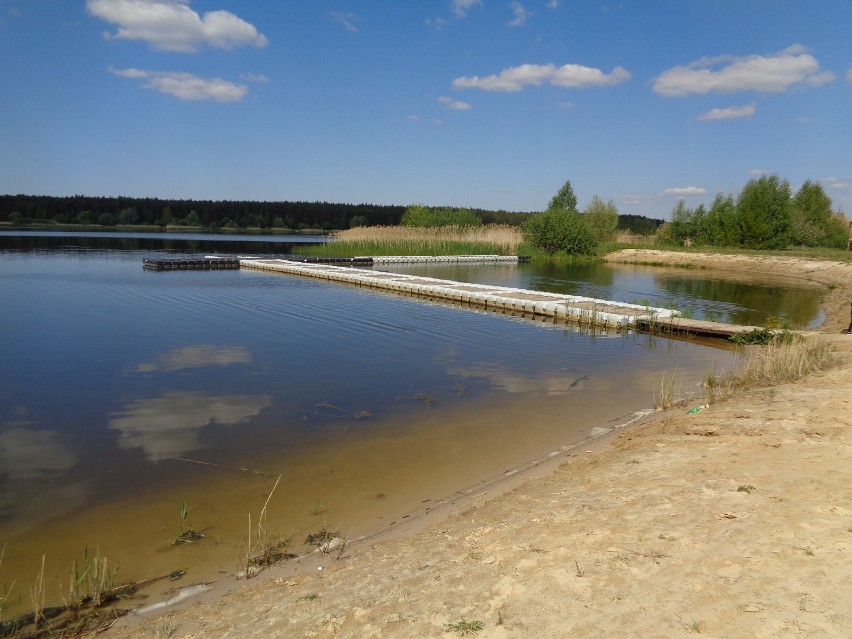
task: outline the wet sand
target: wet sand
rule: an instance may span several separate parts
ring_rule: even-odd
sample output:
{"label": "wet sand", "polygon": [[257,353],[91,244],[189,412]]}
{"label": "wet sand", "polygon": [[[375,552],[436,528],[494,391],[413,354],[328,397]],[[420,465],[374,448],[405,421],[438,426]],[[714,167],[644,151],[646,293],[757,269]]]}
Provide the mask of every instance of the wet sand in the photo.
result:
{"label": "wet sand", "polygon": [[[412,516],[382,534],[350,544],[340,556],[313,554],[270,570],[247,582],[222,581],[202,596],[144,620],[134,617],[120,621],[107,636],[152,637],[452,637],[452,623],[481,621],[483,637],[603,637],[708,635],[729,637],[846,636],[852,618],[852,563],[852,425],[849,408],[851,338],[839,332],[848,325],[852,285],[851,264],[736,256],[736,268],[798,275],[829,287],[823,338],[837,347],[844,361],[840,368],[767,389],[745,391],[692,415],[679,408],[657,414],[563,456],[545,457],[518,472]],[[651,262],[704,259],[654,251],[654,255],[620,252],[613,260]],[[725,262],[724,255],[706,259]]]}

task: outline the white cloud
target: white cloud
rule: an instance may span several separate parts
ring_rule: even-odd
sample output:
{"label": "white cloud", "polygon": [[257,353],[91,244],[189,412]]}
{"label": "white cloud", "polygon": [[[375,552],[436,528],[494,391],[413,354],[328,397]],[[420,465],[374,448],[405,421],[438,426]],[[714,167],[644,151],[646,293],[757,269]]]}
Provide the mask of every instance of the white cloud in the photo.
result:
{"label": "white cloud", "polygon": [[442,96],[438,98],[437,97],[437,101],[452,110],[469,110],[471,107],[471,105],[467,103],[462,101],[458,101],[446,96]]}
{"label": "white cloud", "polygon": [[591,86],[606,86],[618,84],[629,79],[632,75],[621,67],[617,67],[607,75],[599,69],[573,64],[567,64],[557,68],[554,64],[541,65],[526,64],[505,69],[500,74],[483,77],[460,77],[453,80],[452,86],[458,89],[475,88],[487,91],[517,92],[528,86],[539,86],[545,83],[565,88],[581,88]]}
{"label": "white cloud", "polygon": [[225,102],[230,101],[240,101],[249,89],[244,85],[238,85],[219,78],[203,78],[184,72],[170,72],[148,71],[132,68],[123,70],[110,68],[110,72],[121,77],[145,80],[144,87],[159,91],[186,101],[197,101],[212,100]]}
{"label": "white cloud", "polygon": [[752,169],[748,171],[748,175],[759,176],[768,175],[769,171],[762,169]]}
{"label": "white cloud", "polygon": [[468,13],[473,7],[482,5],[482,0],[451,0],[451,9],[453,14],[457,17],[462,18],[466,17]]}
{"label": "white cloud", "polygon": [[227,50],[242,46],[265,47],[269,42],[254,26],[227,11],[210,11],[200,15],[188,6],[191,0],[87,0],[86,6],[90,14],[118,27],[114,34],[105,34],[108,38],[145,41],[154,49],[178,52],[193,52],[206,45]]}
{"label": "white cloud", "polygon": [[344,26],[347,31],[356,32],[357,29],[353,23],[357,16],[353,13],[349,13],[333,11],[330,14],[332,20]]}
{"label": "white cloud", "polygon": [[268,83],[269,79],[266,75],[260,74],[245,73],[240,76],[244,81],[255,83]]}
{"label": "white cloud", "polygon": [[847,70],[846,79],[846,80],[852,82],[852,67],[851,67]]}
{"label": "white cloud", "polygon": [[829,176],[819,181],[827,188],[841,190],[848,190],[852,191],[852,181],[846,179]]}
{"label": "white cloud", "polygon": [[556,9],[558,8],[560,4],[560,0],[549,0],[546,4],[547,8],[552,9]]}
{"label": "white cloud", "polygon": [[684,66],[677,66],[665,71],[655,79],[653,90],[660,95],[667,97],[675,97],[713,92],[728,93],[739,91],[782,92],[801,84],[817,86],[833,81],[836,77],[830,72],[819,72],[819,62],[802,47],[795,45],[783,51],[766,56],[754,55],[738,57],[728,55],[711,58],[704,58]]}
{"label": "white cloud", "polygon": [[715,108],[700,115],[698,121],[707,121],[737,119],[752,116],[756,111],[756,103],[752,103],[738,107]]}
{"label": "white cloud", "polygon": [[677,187],[665,189],[663,193],[667,195],[690,196],[703,195],[707,193],[707,190],[702,187],[689,186],[685,187]]}
{"label": "white cloud", "polygon": [[510,26],[521,26],[526,23],[532,14],[528,11],[525,8],[520,2],[514,1],[510,3],[510,5],[514,18],[507,24]]}

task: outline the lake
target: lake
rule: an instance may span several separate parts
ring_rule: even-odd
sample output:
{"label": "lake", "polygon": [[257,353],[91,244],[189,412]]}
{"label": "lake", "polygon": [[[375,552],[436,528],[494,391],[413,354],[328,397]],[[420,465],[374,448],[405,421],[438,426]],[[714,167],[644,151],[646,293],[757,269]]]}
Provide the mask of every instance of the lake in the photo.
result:
{"label": "lake", "polygon": [[[67,585],[72,559],[97,550],[120,568],[118,579],[142,579],[185,567],[191,582],[235,573],[251,522],[256,520],[279,477],[267,510],[269,530],[292,539],[298,552],[306,535],[327,527],[355,537],[386,528],[425,504],[435,503],[625,422],[652,405],[663,375],[677,374],[684,394],[697,390],[706,373],[731,367],[737,352],[725,343],[593,330],[448,305],[317,280],[251,271],[144,271],[143,257],[190,257],[208,254],[288,255],[295,244],[327,239],[301,237],[135,234],[55,234],[0,232],[0,544],[6,544],[0,580],[26,594],[46,554],[46,583]],[[787,280],[735,280],[726,275],[636,267],[558,267],[529,265],[412,265],[389,269],[447,278],[689,308],[695,316],[760,325],[769,315],[802,327],[819,321],[820,290]],[[197,544],[170,544],[183,524],[205,533]],[[184,502],[190,513],[182,523],[179,514]]]}

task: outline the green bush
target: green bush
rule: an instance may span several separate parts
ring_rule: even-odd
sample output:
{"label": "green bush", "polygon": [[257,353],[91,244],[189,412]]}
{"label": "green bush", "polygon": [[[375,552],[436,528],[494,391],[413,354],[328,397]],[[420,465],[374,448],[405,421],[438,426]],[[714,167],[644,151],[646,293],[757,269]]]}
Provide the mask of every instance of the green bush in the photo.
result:
{"label": "green bush", "polygon": [[569,255],[590,255],[594,253],[597,243],[595,235],[582,216],[576,211],[551,209],[542,213],[535,214],[524,224],[523,228],[526,239],[533,245],[543,250],[550,256],[563,251]]}

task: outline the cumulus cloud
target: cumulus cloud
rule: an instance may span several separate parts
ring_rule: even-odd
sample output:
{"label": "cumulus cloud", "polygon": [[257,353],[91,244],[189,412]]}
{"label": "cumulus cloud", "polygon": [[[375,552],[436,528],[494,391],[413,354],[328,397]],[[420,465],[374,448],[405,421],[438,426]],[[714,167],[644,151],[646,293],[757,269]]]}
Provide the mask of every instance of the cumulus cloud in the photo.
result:
{"label": "cumulus cloud", "polygon": [[106,37],[124,40],[140,40],[148,43],[154,49],[178,52],[193,52],[205,45],[228,50],[243,46],[266,47],[269,41],[254,26],[229,12],[221,10],[207,12],[202,15],[188,7],[191,0],[87,0],[86,6],[90,14],[116,26],[116,33],[105,33]]}
{"label": "cumulus cloud", "polygon": [[246,94],[249,89],[244,85],[238,85],[219,78],[204,78],[185,72],[171,72],[149,71],[132,68],[126,69],[119,69],[109,68],[110,72],[121,77],[144,80],[143,86],[185,100],[199,101],[212,100],[225,102],[241,100]]}
{"label": "cumulus cloud", "polygon": [[752,116],[756,111],[756,103],[751,103],[745,106],[722,108],[715,108],[700,115],[698,121],[704,121],[725,120],[742,118]]}
{"label": "cumulus cloud", "polygon": [[834,80],[836,76],[830,72],[820,72],[818,61],[801,46],[795,45],[778,53],[766,56],[754,55],[738,57],[728,55],[711,58],[703,58],[684,66],[677,66],[665,71],[654,80],[653,89],[657,94],[667,97],[678,97],[692,94],[729,93],[740,91],[783,92],[797,85],[819,86]]}
{"label": "cumulus cloud", "polygon": [[357,29],[353,23],[357,16],[353,13],[348,13],[344,12],[332,11],[330,14],[332,21],[342,25],[348,31],[353,32],[357,32]]}
{"label": "cumulus cloud", "polygon": [[706,189],[702,187],[690,186],[685,187],[675,187],[663,190],[665,195],[690,196],[703,195],[707,193]]}
{"label": "cumulus cloud", "polygon": [[469,11],[476,6],[482,6],[482,0],[451,0],[451,12],[457,17],[462,18],[466,17]]}
{"label": "cumulus cloud", "polygon": [[599,69],[573,64],[567,64],[557,68],[554,64],[541,65],[531,64],[524,64],[519,66],[506,68],[498,74],[483,77],[477,76],[455,78],[452,83],[453,87],[459,89],[475,88],[487,91],[517,92],[528,86],[539,86],[545,83],[564,88],[582,88],[592,86],[608,86],[618,84],[628,80],[632,75],[621,67],[617,67],[607,75]]}
{"label": "cumulus cloud", "polygon": [[456,100],[446,96],[442,96],[438,98],[437,97],[437,101],[445,106],[449,109],[454,110],[467,110],[471,108],[471,105],[465,102]]}
{"label": "cumulus cloud", "polygon": [[508,24],[510,26],[521,26],[526,23],[532,14],[519,2],[514,1],[509,4],[514,17]]}

